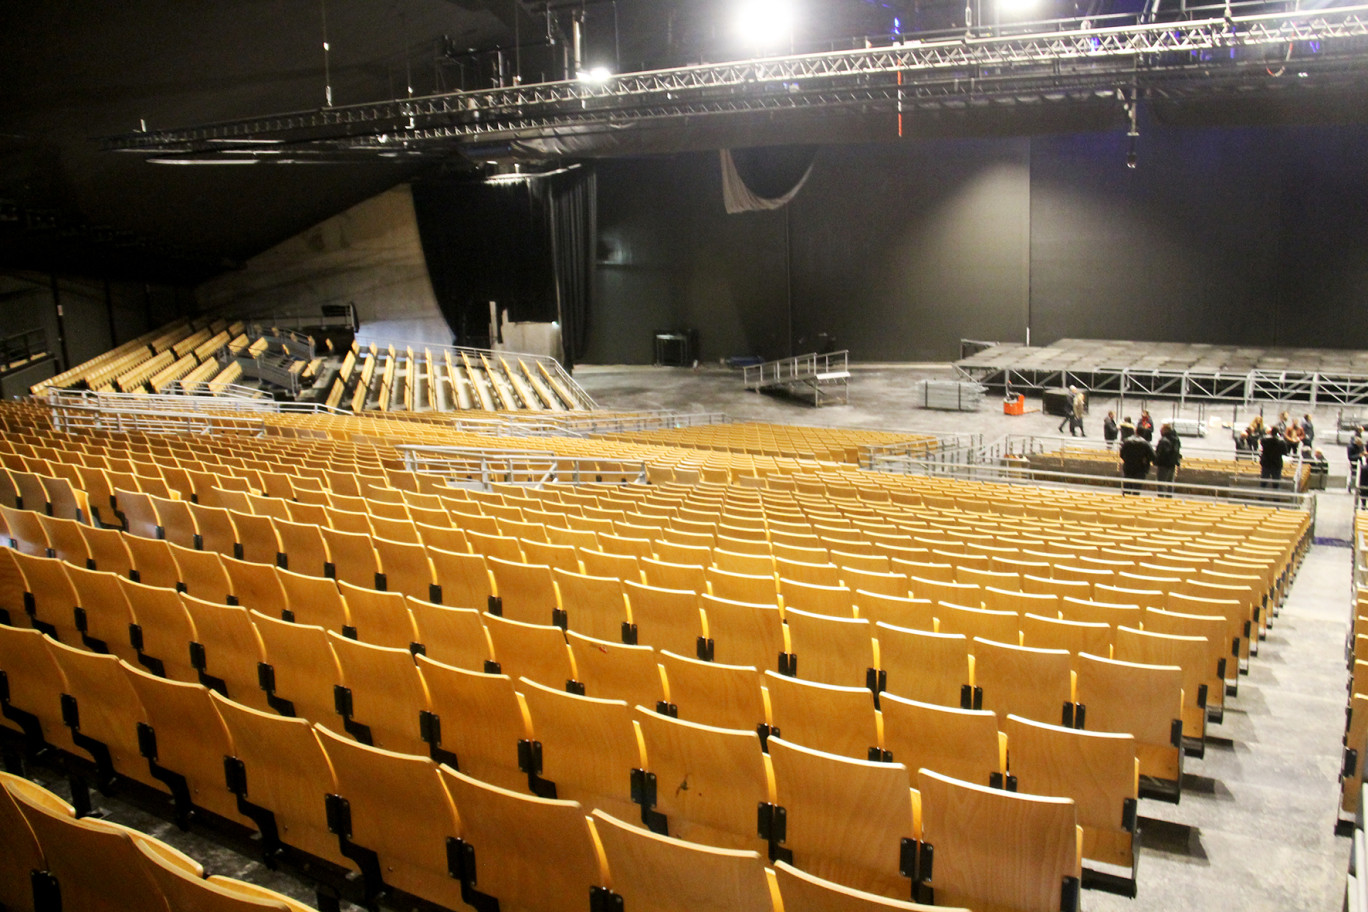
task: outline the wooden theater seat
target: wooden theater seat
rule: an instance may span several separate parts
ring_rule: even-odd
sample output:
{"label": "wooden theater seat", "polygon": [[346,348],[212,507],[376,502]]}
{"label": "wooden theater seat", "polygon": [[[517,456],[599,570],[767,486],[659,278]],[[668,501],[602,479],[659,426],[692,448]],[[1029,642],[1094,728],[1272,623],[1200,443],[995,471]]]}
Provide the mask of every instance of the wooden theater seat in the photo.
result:
{"label": "wooden theater seat", "polygon": [[528,774],[519,766],[519,744],[530,739],[529,727],[513,682],[507,675],[481,673],[446,665],[419,654],[415,662],[429,694],[430,716],[423,723],[424,738],[428,743],[427,754],[447,765],[482,781],[524,793],[529,791]]}
{"label": "wooden theater seat", "polygon": [[1065,798],[1034,796],[963,782],[926,769],[918,773],[923,843],[934,847],[931,871],[919,870],[917,900],[937,905],[961,905],[984,912],[1054,912],[1079,909],[1078,891],[1081,874],[1081,837],[1074,801]]}
{"label": "wooden theater seat", "polygon": [[948,776],[979,784],[1003,787],[1007,766],[1007,739],[1000,734],[997,714],[987,710],[971,710],[914,701],[886,692],[880,699],[884,745],[894,761],[904,764],[910,770],[928,768]]}
{"label": "wooden theater seat", "polygon": [[338,847],[348,852],[365,881],[365,896],[374,897],[389,887],[447,908],[461,908],[461,883],[449,875],[447,843],[459,833],[454,807],[433,760],[427,757],[398,753],[360,744],[321,725],[315,730],[336,777],[336,790],[325,799],[333,816],[339,819]]}
{"label": "wooden theater seat", "polygon": [[700,909],[726,909],[735,912],[774,912],[775,907],[762,855],[754,850],[739,850],[707,846],[651,832],[596,809],[591,813],[606,863],[611,893],[622,902],[624,908],[649,909],[659,912],[693,912]]}
{"label": "wooden theater seat", "polygon": [[412,754],[426,754],[426,744],[422,738],[419,721],[421,714],[429,709],[426,689],[407,648],[391,648],[359,642],[330,631],[327,635],[342,676],[334,692],[335,707],[343,720],[334,724],[362,743],[386,750]]}
{"label": "wooden theater seat", "polygon": [[656,830],[692,842],[732,849],[766,850],[766,843],[756,832],[756,806],[774,800],[768,760],[755,729],[724,729],[673,718],[642,706],[636,706],[635,715],[647,756],[646,772],[653,777],[653,799],[647,804],[657,815]]}
{"label": "wooden theater seat", "polygon": [[473,890],[498,902],[498,909],[555,912],[585,912],[591,890],[604,884],[604,871],[594,835],[583,806],[576,801],[541,798],[509,791],[443,767],[438,771],[455,804],[460,822],[460,836],[453,853],[459,864],[452,873]]}
{"label": "wooden theater seat", "polygon": [[[794,744],[774,736],[767,742],[775,780],[775,810],[761,813],[770,838],[770,860],[782,860],[816,876],[889,898],[910,895],[910,882],[900,871],[902,840],[915,837],[913,799],[907,768],[900,764],[851,759]],[[782,818],[782,827],[773,825]]]}

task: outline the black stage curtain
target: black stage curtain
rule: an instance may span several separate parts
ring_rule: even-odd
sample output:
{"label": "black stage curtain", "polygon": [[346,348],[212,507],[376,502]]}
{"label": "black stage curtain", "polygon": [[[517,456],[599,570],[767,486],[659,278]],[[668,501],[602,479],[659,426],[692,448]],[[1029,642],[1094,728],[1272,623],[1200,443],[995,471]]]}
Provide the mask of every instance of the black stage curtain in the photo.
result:
{"label": "black stage curtain", "polygon": [[574,168],[550,175],[506,182],[430,178],[413,184],[415,214],[434,295],[458,345],[488,346],[489,301],[495,301],[511,322],[561,322],[567,369],[583,354],[589,318],[591,261],[596,232],[595,181],[591,168]]}
{"label": "black stage curtain", "polygon": [[592,169],[580,168],[552,177],[544,182],[548,198],[550,236],[562,334],[565,367],[568,371],[584,356],[590,327],[590,305],[592,293],[592,259],[597,245],[596,176]]}

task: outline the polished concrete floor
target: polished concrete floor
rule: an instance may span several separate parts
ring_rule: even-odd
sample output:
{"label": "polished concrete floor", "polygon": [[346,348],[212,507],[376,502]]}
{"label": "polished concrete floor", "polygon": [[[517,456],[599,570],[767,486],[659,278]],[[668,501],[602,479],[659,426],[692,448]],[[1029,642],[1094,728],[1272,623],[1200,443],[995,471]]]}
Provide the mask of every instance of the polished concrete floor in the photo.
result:
{"label": "polished concrete floor", "polygon": [[[1211,726],[1204,759],[1190,759],[1182,802],[1177,806],[1144,799],[1140,808],[1143,837],[1137,900],[1085,890],[1083,909],[1164,912],[1338,910],[1342,904],[1350,841],[1335,832],[1346,674],[1343,651],[1350,601],[1352,502],[1334,486],[1318,496],[1317,544],[1306,559],[1283,609],[1228,706],[1223,724]],[[856,368],[850,387],[851,404],[814,409],[792,400],[744,392],[738,373],[714,367],[691,368],[578,367],[575,376],[604,408],[622,409],[664,408],[723,412],[737,420],[983,434],[990,439],[1006,434],[1056,435],[1058,419],[1036,413],[1010,418],[990,395],[980,413],[934,412],[913,406],[918,379],[949,377],[947,368],[936,366]],[[121,801],[111,800],[104,803],[113,820],[147,828],[199,859],[211,872],[246,878],[309,900],[309,887],[287,874],[271,871],[195,832],[186,833]],[[1254,411],[1227,407],[1201,415],[1191,408],[1183,416],[1243,424]],[[1099,445],[1100,416],[1116,404],[1094,401],[1086,427],[1090,444]],[[1217,452],[1232,453],[1229,433],[1216,426],[1207,441]],[[1333,473],[1342,475],[1346,466],[1343,446],[1326,446]],[[1314,413],[1322,435],[1333,438],[1335,409]],[[1150,408],[1159,421],[1173,414],[1167,403]],[[1195,439],[1184,446],[1189,453],[1199,446]],[[1136,415],[1140,403],[1127,403]]]}

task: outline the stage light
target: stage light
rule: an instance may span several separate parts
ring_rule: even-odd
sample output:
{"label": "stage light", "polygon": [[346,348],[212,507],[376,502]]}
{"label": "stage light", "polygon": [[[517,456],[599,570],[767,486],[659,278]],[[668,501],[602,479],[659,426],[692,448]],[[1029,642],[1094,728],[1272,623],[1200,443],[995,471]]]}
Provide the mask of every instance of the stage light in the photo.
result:
{"label": "stage light", "polygon": [[579,81],[589,84],[600,85],[612,78],[613,74],[606,66],[596,66],[579,72],[578,77]]}
{"label": "stage light", "polygon": [[794,23],[794,10],[790,0],[746,0],[739,8],[735,22],[737,33],[744,42],[760,47],[772,47],[791,41]]}

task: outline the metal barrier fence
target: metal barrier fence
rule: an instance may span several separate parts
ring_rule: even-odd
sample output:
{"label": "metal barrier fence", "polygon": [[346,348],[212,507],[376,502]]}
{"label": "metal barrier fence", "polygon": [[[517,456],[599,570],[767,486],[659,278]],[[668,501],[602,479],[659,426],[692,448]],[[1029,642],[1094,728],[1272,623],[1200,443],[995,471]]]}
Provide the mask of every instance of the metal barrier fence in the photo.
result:
{"label": "metal barrier fence", "polygon": [[400,445],[395,448],[403,457],[406,470],[442,476],[456,486],[489,488],[496,483],[537,487],[549,483],[590,484],[643,484],[647,482],[646,462],[640,461],[585,457],[567,457],[543,451],[412,445]]}
{"label": "metal barrier fence", "polygon": [[934,440],[920,439],[860,447],[860,467],[876,471],[898,471],[897,466],[908,460],[918,460],[941,463],[960,464],[972,464],[980,460],[985,446],[982,434],[946,433],[935,433]]}
{"label": "metal barrier fence", "polygon": [[97,432],[116,433],[137,432],[159,434],[211,434],[228,433],[258,436],[264,433],[265,421],[260,413],[237,413],[226,410],[212,411],[208,410],[194,411],[159,407],[141,408],[131,404],[115,408],[97,403],[85,403],[69,401],[52,405],[50,416],[54,430],[64,433],[84,433]]}
{"label": "metal barrier fence", "polygon": [[881,460],[874,470],[963,480],[1079,490],[1096,490],[1099,486],[1128,494],[1227,502],[1296,509],[1315,514],[1315,494],[1298,492],[1292,479],[1267,480],[1251,475],[1246,480],[1237,476],[1234,485],[1195,484],[1183,481],[1181,467],[1175,482],[1161,482],[1150,479],[1128,479],[1123,477],[1118,466],[1109,474],[1091,474],[1044,469],[1032,466],[1023,456],[1008,454],[995,459],[984,459],[970,464],[910,458],[889,458]]}

